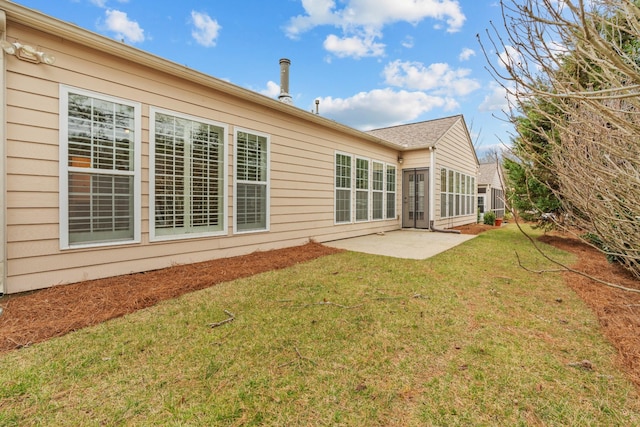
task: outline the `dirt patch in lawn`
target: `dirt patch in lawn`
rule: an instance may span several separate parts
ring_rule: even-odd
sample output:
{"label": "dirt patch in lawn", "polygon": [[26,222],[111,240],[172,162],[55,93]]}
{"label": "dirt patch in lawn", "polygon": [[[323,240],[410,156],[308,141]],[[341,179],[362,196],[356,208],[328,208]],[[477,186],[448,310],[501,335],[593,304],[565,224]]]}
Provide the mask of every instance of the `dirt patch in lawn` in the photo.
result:
{"label": "dirt patch in lawn", "polygon": [[[177,297],[185,293],[266,271],[283,268],[341,251],[316,243],[311,243],[301,246],[264,252],[256,252],[249,255],[173,267],[160,270],[53,287],[39,291],[2,297],[0,303],[5,312],[0,317],[0,353],[16,349],[151,306],[160,301]],[[620,364],[632,380],[640,387],[640,294],[613,289],[576,274],[565,273],[565,282],[596,312],[604,334],[618,350]],[[541,237],[542,241],[575,254],[578,262],[571,267],[606,281],[632,288],[640,288],[640,282],[620,267],[609,263],[601,253],[569,235],[548,234]],[[482,224],[458,227],[463,234],[478,234],[495,227]]]}

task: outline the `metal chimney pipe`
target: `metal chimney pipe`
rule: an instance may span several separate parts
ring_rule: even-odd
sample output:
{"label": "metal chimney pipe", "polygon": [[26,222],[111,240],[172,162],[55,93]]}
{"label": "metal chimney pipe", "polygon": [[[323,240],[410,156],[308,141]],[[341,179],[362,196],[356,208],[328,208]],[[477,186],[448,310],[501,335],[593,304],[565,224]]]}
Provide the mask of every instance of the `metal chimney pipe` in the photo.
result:
{"label": "metal chimney pipe", "polygon": [[292,98],[289,93],[289,69],[291,62],[288,58],[283,58],[279,60],[280,68],[280,94],[278,98],[280,101],[289,104],[293,104]]}

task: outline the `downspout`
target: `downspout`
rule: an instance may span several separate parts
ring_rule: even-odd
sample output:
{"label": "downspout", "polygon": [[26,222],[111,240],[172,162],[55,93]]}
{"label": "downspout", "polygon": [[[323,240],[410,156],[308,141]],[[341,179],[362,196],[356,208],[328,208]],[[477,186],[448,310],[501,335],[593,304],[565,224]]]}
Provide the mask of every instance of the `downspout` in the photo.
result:
{"label": "downspout", "polygon": [[436,178],[435,169],[436,162],[435,159],[436,153],[434,145],[429,147],[430,156],[429,179],[429,212],[430,228],[431,228],[435,218],[435,191],[436,187],[435,182],[435,176]]}
{"label": "downspout", "polygon": [[[0,51],[0,155],[0,296],[4,295],[6,282],[6,205],[6,180],[5,176],[6,170],[6,82],[6,67],[4,50]],[[7,27],[6,14],[4,10],[0,10],[0,40],[6,40],[6,31]]]}
{"label": "downspout", "polygon": [[429,229],[433,232],[449,233],[454,234],[458,234],[462,233],[458,230],[446,229],[439,229],[434,226],[435,210],[435,175],[435,167],[436,163],[435,159],[436,153],[434,146],[429,147],[430,155],[430,169],[429,202],[430,207],[429,210],[430,219],[429,224]]}

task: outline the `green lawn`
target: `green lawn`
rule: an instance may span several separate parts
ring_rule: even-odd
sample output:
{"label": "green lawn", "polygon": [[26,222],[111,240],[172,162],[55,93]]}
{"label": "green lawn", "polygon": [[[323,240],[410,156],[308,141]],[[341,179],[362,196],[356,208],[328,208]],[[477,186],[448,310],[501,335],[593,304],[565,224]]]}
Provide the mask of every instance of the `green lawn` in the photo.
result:
{"label": "green lawn", "polygon": [[[387,426],[462,425],[627,426],[640,424],[640,406],[637,391],[615,365],[616,352],[601,336],[596,319],[558,275],[535,275],[518,268],[514,250],[532,268],[550,268],[512,225],[485,234],[424,262],[345,252],[286,269],[218,285],[103,324],[0,356],[0,425],[180,425]],[[208,325],[228,318],[224,310],[235,314],[235,321],[213,328]],[[570,263],[571,256],[549,248],[557,258]],[[576,364],[588,359],[594,367],[589,371]]]}

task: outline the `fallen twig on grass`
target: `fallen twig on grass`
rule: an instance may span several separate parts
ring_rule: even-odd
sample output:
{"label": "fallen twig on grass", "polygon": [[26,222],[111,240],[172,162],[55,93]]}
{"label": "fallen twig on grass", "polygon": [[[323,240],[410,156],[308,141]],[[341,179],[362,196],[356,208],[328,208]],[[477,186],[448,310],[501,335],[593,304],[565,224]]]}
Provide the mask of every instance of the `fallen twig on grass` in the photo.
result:
{"label": "fallen twig on grass", "polygon": [[568,272],[567,268],[556,269],[542,270],[534,270],[527,267],[523,265],[520,259],[518,252],[516,250],[515,254],[518,261],[518,265],[523,269],[528,272],[536,274],[551,273],[564,272]]}
{"label": "fallen twig on grass", "polygon": [[364,304],[360,304],[352,306],[347,306],[339,304],[334,303],[329,301],[322,301],[311,305],[333,305],[339,307],[339,308],[348,309],[356,308],[361,306]]}
{"label": "fallen twig on grass", "polygon": [[406,299],[406,297],[404,296],[398,296],[394,297],[390,296],[386,296],[384,297],[376,297],[372,299],[375,300],[395,300]]}
{"label": "fallen twig on grass", "polygon": [[[317,365],[315,361],[302,355],[297,347],[298,346],[294,346],[294,349],[297,355],[299,360],[307,361],[314,365]],[[287,366],[292,364],[296,361],[294,360],[277,366],[279,367],[279,368]]]}
{"label": "fallen twig on grass", "polygon": [[534,245],[535,249],[545,258],[555,264],[560,266],[560,269],[546,270],[533,270],[529,269],[523,265],[517,252],[515,252],[520,267],[529,272],[539,274],[553,272],[569,272],[574,273],[592,280],[603,285],[614,288],[629,292],[640,293],[640,289],[630,288],[605,281],[597,278],[593,276],[569,267],[553,259],[542,251],[529,236],[525,234]]}
{"label": "fallen twig on grass", "polygon": [[235,315],[232,313],[226,310],[223,311],[230,317],[222,321],[209,324],[210,327],[213,328],[218,327],[227,323],[231,322],[235,319]]}

